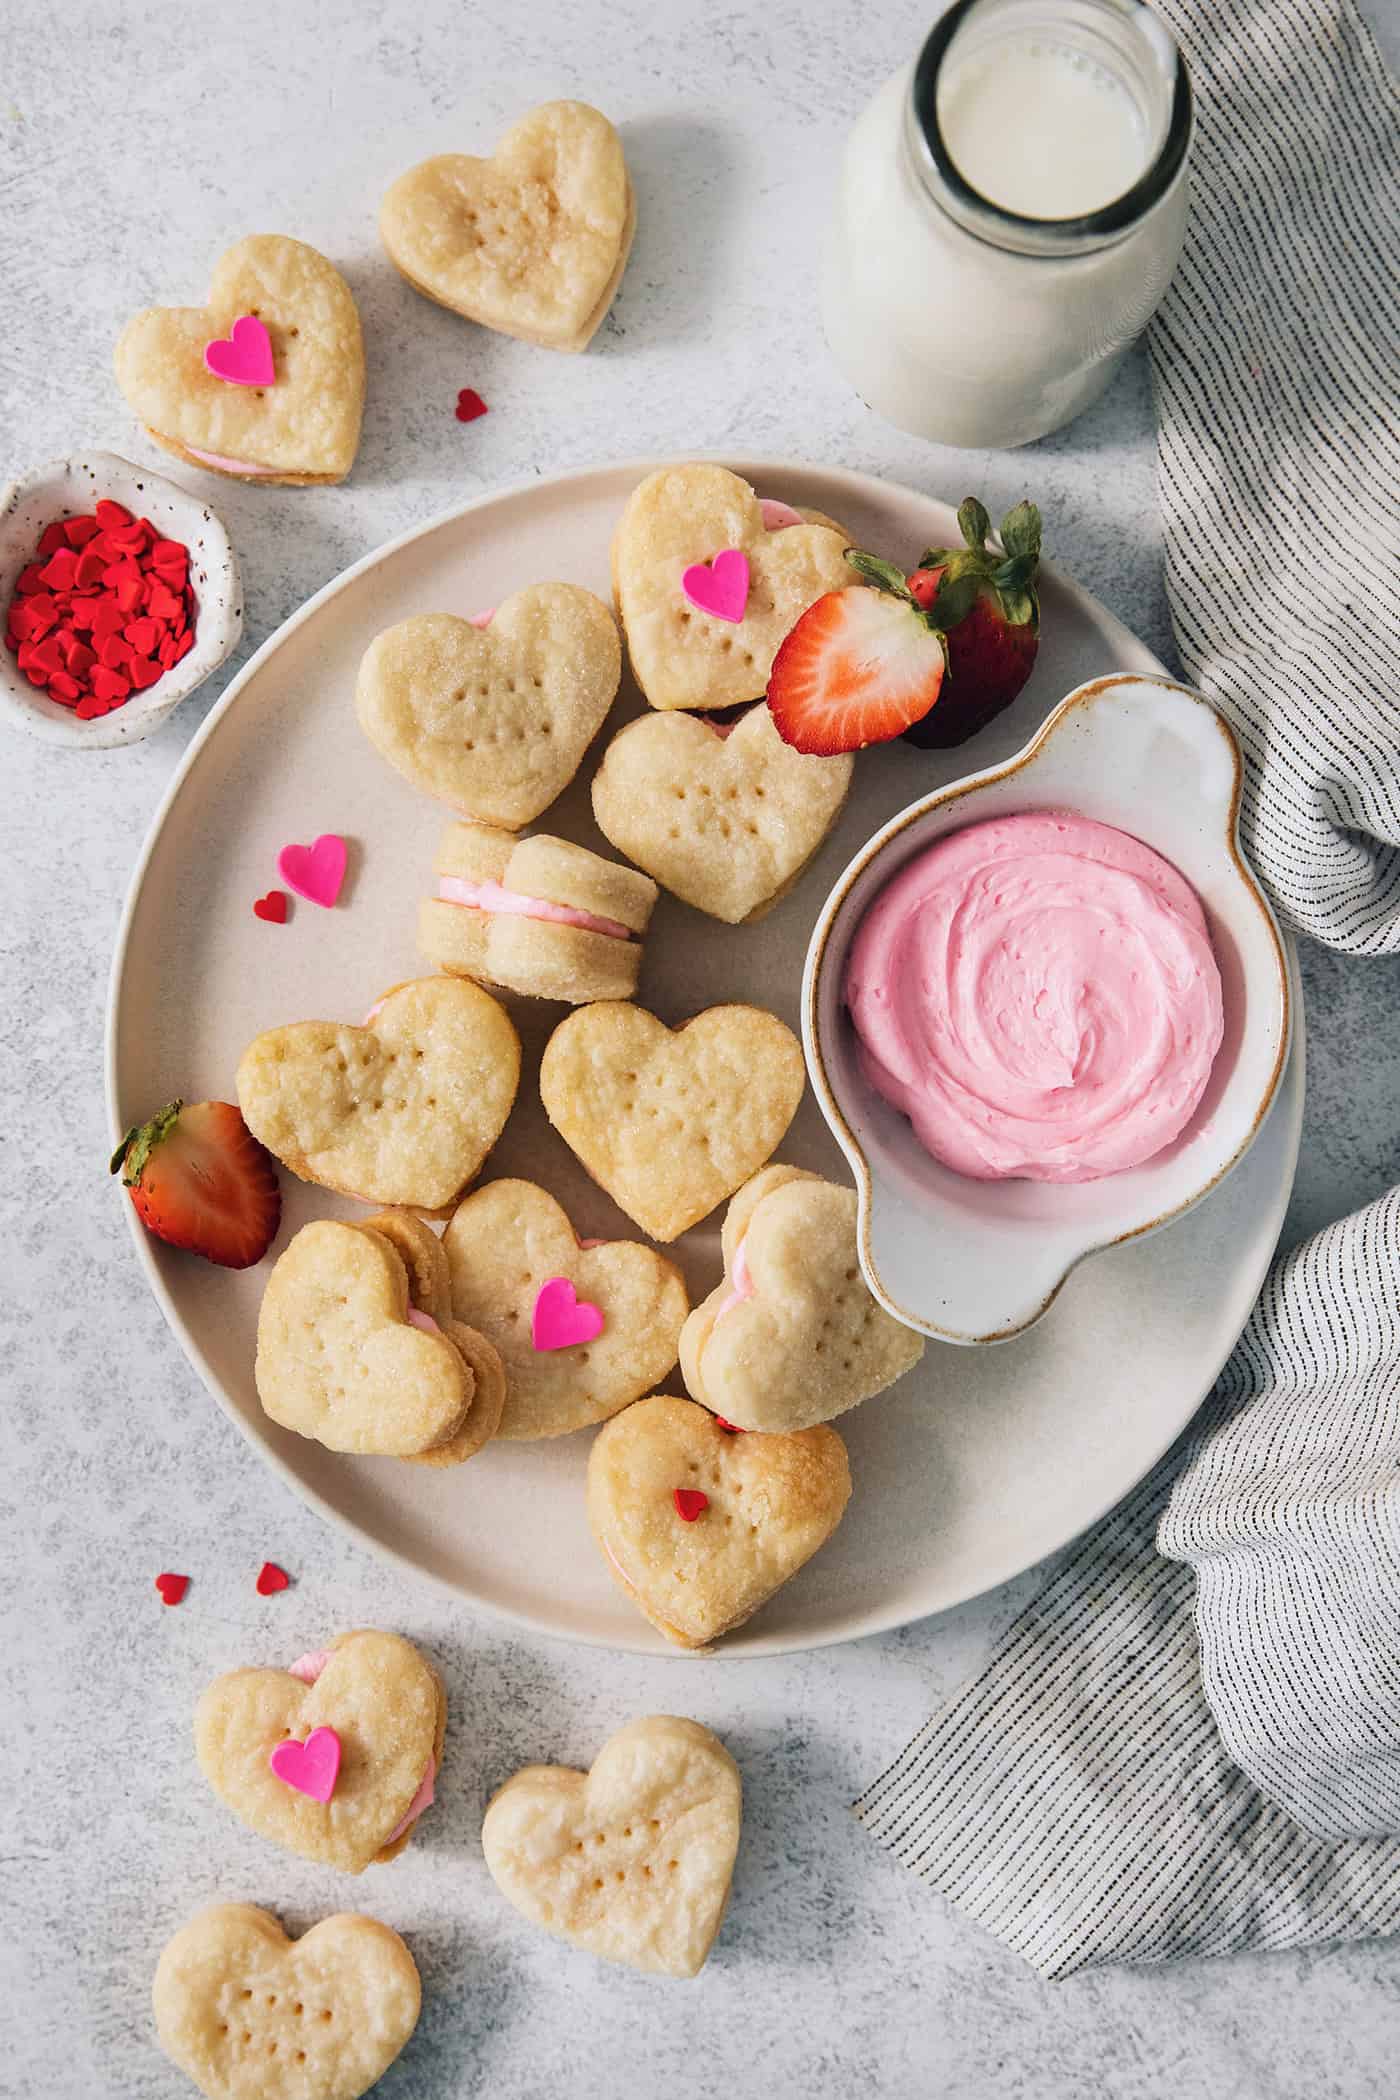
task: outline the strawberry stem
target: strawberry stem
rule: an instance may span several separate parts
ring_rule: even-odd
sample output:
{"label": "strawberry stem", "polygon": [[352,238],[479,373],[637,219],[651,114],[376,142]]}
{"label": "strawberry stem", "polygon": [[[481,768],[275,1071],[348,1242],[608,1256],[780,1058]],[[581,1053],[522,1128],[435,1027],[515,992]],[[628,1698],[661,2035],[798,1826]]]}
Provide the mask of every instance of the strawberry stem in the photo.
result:
{"label": "strawberry stem", "polygon": [[130,1126],[109,1162],[109,1172],[115,1174],[124,1167],[123,1185],[129,1188],[137,1186],[152,1151],[174,1129],[184,1104],[182,1099],[177,1098],[144,1124]]}

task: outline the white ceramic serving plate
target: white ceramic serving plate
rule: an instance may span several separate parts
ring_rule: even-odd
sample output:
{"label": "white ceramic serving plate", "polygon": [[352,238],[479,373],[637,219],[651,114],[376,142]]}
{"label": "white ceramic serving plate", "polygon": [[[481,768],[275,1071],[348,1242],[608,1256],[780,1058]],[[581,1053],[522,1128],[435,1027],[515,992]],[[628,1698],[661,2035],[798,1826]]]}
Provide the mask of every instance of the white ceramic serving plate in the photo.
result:
{"label": "white ceramic serving plate", "polygon": [[[1010,760],[922,797],[875,834],[839,877],[816,923],[805,969],[802,1013],[809,1073],[826,1117],[851,1166],[860,1199],[860,1261],[871,1291],[895,1317],[931,1336],[961,1344],[1004,1342],[1044,1315],[1075,1265],[1085,1256],[1163,1227],[1206,1196],[1243,1158],[1272,1104],[1286,1064],[1291,1001],[1284,942],[1266,897],[1241,854],[1237,830],[1243,765],[1234,734],[1207,701],[1166,679],[1120,675],[1094,680],[1064,698],[1027,746]],[[934,1160],[912,1136],[909,1120],[875,1094],[861,1073],[856,1037],[841,996],[850,948],[868,906],[902,867],[941,837],[972,823],[1037,809],[1066,809],[1133,833],[1184,874],[1204,906],[1222,982],[1224,1034],[1200,1108],[1178,1140],[1136,1169],[1075,1185],[968,1179]]]}
{"label": "white ceramic serving plate", "polygon": [[[114,963],[107,1046],[112,1136],[176,1093],[230,1095],[239,1052],[259,1029],[311,1014],[360,1017],[383,988],[423,967],[413,945],[418,905],[445,815],[387,768],[358,732],[351,701],[358,658],[379,628],[437,607],[469,615],[527,581],[559,576],[608,594],[608,537],[629,492],[660,461],[644,460],[540,480],[473,501],[370,556],[306,604],[246,665],[198,733],[156,819],[132,884]],[[856,1484],[850,1510],[830,1544],[721,1652],[750,1656],[867,1634],[951,1605],[1028,1567],[1119,1499],[1174,1439],[1213,1382],[1256,1296],[1284,1214],[1302,1115],[1299,1031],[1287,1078],[1257,1143],[1230,1179],[1177,1226],[1081,1265],[1044,1321],[1002,1349],[966,1350],[931,1343],[918,1373],[841,1421]],[[440,1470],[338,1456],[276,1428],[260,1412],[252,1379],[255,1321],[267,1267],[232,1275],[153,1243],[132,1220],[137,1252],[174,1332],[221,1407],[304,1499],[363,1539],[478,1605],[548,1634],[648,1652],[671,1652],[614,1588],[587,1531],[582,1490],[589,1436],[492,1447],[464,1468]],[[1107,611],[1052,568],[1044,575],[1042,657],[1024,694],[969,750],[934,755],[897,743],[862,755],[843,819],[795,891],[756,925],[728,928],[663,896],[651,923],[641,999],[673,1023],[716,1000],[752,998],[798,1026],[801,974],[812,926],[838,869],[914,796],[1015,752],[1066,690],[1103,672],[1163,668]],[[954,514],[925,495],[853,473],[729,457],[762,491],[840,518],[856,540],[894,553],[952,539]],[[550,1129],[536,1094],[538,1052],[563,1008],[511,1001],[526,1047],[520,1099],[487,1173],[522,1173],[554,1189],[582,1235],[635,1234]],[[285,927],[256,921],[251,903],[274,882],[278,848],[330,829],[352,840],[351,877],[334,913],[297,901]],[[809,1091],[781,1155],[839,1178],[846,1165]],[[544,827],[610,853],[592,822],[588,791],[601,740]],[[675,1246],[696,1300],[720,1277],[718,1216]],[[286,1176],[282,1244],[308,1218],[357,1208]],[[627,681],[605,736],[643,704]]]}
{"label": "white ceramic serving plate", "polygon": [[158,681],[109,714],[84,722],[23,677],[8,649],[0,645],[0,717],[44,741],[74,749],[105,749],[140,741],[159,727],[174,709],[226,661],[242,636],[243,596],[237,559],[226,528],[208,503],[162,475],[111,453],[94,450],[47,463],[8,485],[0,496],[0,610],[8,605],[21,571],[32,561],[40,533],[54,520],[91,511],[100,498],[116,501],[190,549],[189,575],[197,603],[194,644],[185,657]]}

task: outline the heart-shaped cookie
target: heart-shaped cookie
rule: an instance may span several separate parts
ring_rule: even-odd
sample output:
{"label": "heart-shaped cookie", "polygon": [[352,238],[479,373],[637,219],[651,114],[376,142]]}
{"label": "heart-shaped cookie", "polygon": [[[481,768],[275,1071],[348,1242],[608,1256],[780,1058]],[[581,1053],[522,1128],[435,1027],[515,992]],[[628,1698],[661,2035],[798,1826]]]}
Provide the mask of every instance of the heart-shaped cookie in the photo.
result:
{"label": "heart-shaped cookie", "polygon": [[[777,650],[802,613],[822,594],[849,585],[853,575],[843,556],[849,539],[828,524],[805,522],[768,530],[759,497],[746,481],[717,465],[687,464],[660,470],[645,479],[631,495],[614,533],[611,556],[614,591],[636,681],[656,709],[713,709],[762,697]],[[718,617],[686,594],[686,569],[710,564],[723,552],[741,553],[748,563],[748,585],[742,618]]]}
{"label": "heart-shaped cookie", "polygon": [[466,1428],[476,1391],[475,1373],[447,1332],[430,1319],[412,1318],[407,1272],[401,1257],[383,1235],[351,1224],[322,1219],[301,1228],[274,1264],[259,1311],[255,1380],[262,1407],[271,1420],[332,1449],[353,1454],[405,1457],[443,1449]]}
{"label": "heart-shaped cookie", "polygon": [[621,644],[609,609],[590,592],[571,584],[547,583],[527,587],[503,601],[484,628],[449,614],[415,615],[378,635],[362,659],[355,702],[362,729],[381,754],[419,789],[484,822],[514,831],[538,816],[564,790],[609,711],[621,678]]}
{"label": "heart-shaped cookie", "polygon": [[435,1211],[451,1203],[476,1173],[508,1118],[518,1085],[520,1052],[518,1034],[500,1004],[471,980],[441,976],[396,985],[381,1001],[370,1026],[310,1020],[269,1030],[251,1043],[238,1064],[237,1089],[244,1120],[260,1141],[299,1177],[371,1202]]}
{"label": "heart-shaped cookie", "polygon": [[602,1427],[591,1448],[587,1479],[587,1507],[592,1532],[618,1585],[662,1633],[682,1647],[701,1648],[744,1622],[798,1571],[835,1530],[849,1498],[851,1483],[845,1443],[825,1425],[792,1434],[758,1435],[724,1430],[705,1409],[691,1401],[661,1394],[638,1402]]}
{"label": "heart-shaped cookie", "polygon": [[[689,1302],[683,1278],[671,1263],[651,1249],[622,1240],[581,1248],[566,1213],[547,1191],[523,1180],[498,1180],[483,1185],[460,1204],[444,1235],[455,1313],[493,1342],[506,1366],[507,1398],[497,1435],[515,1441],[560,1435],[605,1419],[653,1387],[672,1367]],[[576,1299],[599,1309],[603,1324],[597,1337],[563,1347],[534,1347],[535,1312],[544,1286],[560,1278],[573,1288]]]}
{"label": "heart-shaped cookie", "polygon": [[393,264],[415,288],[440,304],[494,330],[548,347],[578,352],[586,346],[609,308],[621,279],[635,228],[635,205],[618,134],[606,117],[585,103],[559,101],[540,106],[515,123],[489,160],[460,154],[439,155],[413,168],[394,183],[380,206],[380,235]]}
{"label": "heart-shaped cookie", "polygon": [[[442,1764],[447,1699],[437,1674],[409,1642],[394,1634],[361,1630],[338,1638],[322,1658],[313,1681],[286,1669],[242,1668],[215,1679],[197,1703],[194,1726],[196,1752],[202,1772],[226,1806],[258,1834],[313,1861],[352,1874],[395,1857],[409,1841],[416,1823],[405,1822],[426,1780],[434,1780]],[[331,1731],[339,1742],[340,1760],[332,1794],[324,1803],[275,1774],[270,1760],[280,1744],[303,1743],[317,1730]]]}
{"label": "heart-shaped cookie", "polygon": [[[326,258],[302,242],[280,235],[254,235],[239,242],[222,257],[213,272],[207,308],[148,308],[127,323],[114,354],[117,381],[129,404],[159,444],[183,459],[233,477],[291,485],[341,481],[350,470],[358,445],[365,386],[365,366],[358,312],[348,284]],[[260,324],[270,347],[274,372],[268,384],[256,385],[220,375],[205,356],[212,349],[216,368],[236,322],[247,317]]]}
{"label": "heart-shaped cookie", "polygon": [[178,1931],[162,1951],[153,1986],[153,2007],[161,2048],[209,2100],[360,2100],[400,2054],[416,2027],[421,2005],[421,1985],[416,1965],[399,1935],[372,1917],[342,1913],[322,1920],[296,1941],[289,1940],[275,1916],[252,1905],[222,1904],[203,1910]]}
{"label": "heart-shaped cookie", "polygon": [[710,1007],[673,1032],[645,1009],[627,1002],[601,1002],[577,1010],[553,1032],[541,1060],[540,1093],[550,1120],[596,1181],[655,1240],[670,1242],[712,1210],[763,1165],[782,1140],[800,1101],[805,1081],[801,1049],[790,1029],[764,1009],[738,1004]]}
{"label": "heart-shaped cookie", "polygon": [[739,1770],[718,1737],[697,1722],[673,1716],[652,1716],[629,1723],[604,1745],[588,1773],[561,1766],[527,1766],[499,1789],[488,1806],[482,1829],[483,1849],[491,1875],[507,1900],[531,1922],[606,1960],[652,1973],[687,1979],[699,1973],[722,1921],[740,1834],[742,1793]]}
{"label": "heart-shaped cookie", "polygon": [[681,1342],[681,1366],[690,1393],[713,1412],[746,1431],[795,1431],[828,1420],[888,1387],[921,1360],[924,1338],[888,1315],[872,1297],[861,1275],[857,1246],[857,1206],[854,1191],[787,1166],[769,1166],[738,1192],[729,1206],[722,1235],[725,1269],[723,1281],[688,1318]]}
{"label": "heart-shaped cookie", "polygon": [[759,917],[793,886],[835,822],[846,797],[853,766],[852,756],[809,757],[792,750],[779,736],[767,706],[756,706],[722,735],[708,722],[679,712],[646,715],[625,726],[610,742],[592,784],[593,811],[600,830],[616,847],[682,900],[731,925]]}

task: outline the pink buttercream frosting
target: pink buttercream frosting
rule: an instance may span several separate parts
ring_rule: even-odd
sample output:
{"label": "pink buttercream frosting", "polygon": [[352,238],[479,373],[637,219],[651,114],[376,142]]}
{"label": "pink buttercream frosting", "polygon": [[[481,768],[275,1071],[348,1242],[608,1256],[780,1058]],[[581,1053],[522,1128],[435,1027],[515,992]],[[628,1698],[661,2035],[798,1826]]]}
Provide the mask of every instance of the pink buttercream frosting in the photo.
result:
{"label": "pink buttercream frosting", "polygon": [[520,916],[561,924],[618,939],[629,940],[633,938],[632,930],[620,922],[576,908],[514,892],[492,881],[475,882],[449,875],[439,877],[438,894],[441,900],[490,913]]}
{"label": "pink buttercream frosting", "polygon": [[718,1307],[713,1325],[717,1325],[738,1305],[754,1295],[755,1289],[747,1262],[745,1239],[741,1237],[735,1249],[729,1276],[730,1289]]}
{"label": "pink buttercream frosting", "polygon": [[[436,1760],[430,1757],[427,1769],[404,1815],[383,1842],[387,1845],[393,1843],[432,1805],[435,1797]],[[308,1685],[313,1685],[331,1660],[333,1651],[309,1651],[289,1665],[287,1671]],[[415,1324],[424,1324],[436,1328],[436,1324],[423,1315],[417,1315]],[[409,1319],[415,1321],[415,1312],[410,1310]]]}
{"label": "pink buttercream frosting", "polygon": [[440,1333],[441,1329],[437,1321],[416,1307],[410,1306],[407,1312],[407,1323],[426,1332]]}
{"label": "pink buttercream frosting", "polygon": [[1123,1171],[1152,1157],[1179,1136],[1200,1104],[1223,1033],[1221,982],[1199,899],[1178,871],[1142,842],[1119,830],[1067,811],[1036,811],[985,821],[941,839],[906,866],[879,894],[861,922],[847,964],[844,995],[857,1033],[861,1068],[874,1090],[908,1116],[920,1141],[935,1158],[969,1177],[1080,1182]]}
{"label": "pink buttercream frosting", "polygon": [[281,469],[251,463],[186,445],[184,449],[195,459],[206,465],[225,472],[254,476],[268,476],[277,474]]}
{"label": "pink buttercream frosting", "polygon": [[479,629],[484,629],[489,626],[494,616],[494,608],[490,608],[468,616],[468,623]]}
{"label": "pink buttercream frosting", "polygon": [[779,499],[760,498],[760,509],[765,530],[771,532],[802,524],[803,520],[800,512]]}

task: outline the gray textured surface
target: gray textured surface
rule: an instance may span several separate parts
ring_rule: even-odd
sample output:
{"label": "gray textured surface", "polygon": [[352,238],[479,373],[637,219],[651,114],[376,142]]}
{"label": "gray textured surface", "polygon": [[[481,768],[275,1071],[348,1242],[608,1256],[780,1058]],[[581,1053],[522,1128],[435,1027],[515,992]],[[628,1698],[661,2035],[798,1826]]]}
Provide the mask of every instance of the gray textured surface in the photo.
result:
{"label": "gray textured surface", "polygon": [[[1043,1985],[870,1845],[845,1806],[1032,1592],[1037,1576],[905,1634],[787,1661],[686,1667],[514,1639],[384,1566],[300,1509],[214,1410],[164,1329],[105,1181],[100,1042],[106,970],[122,892],[152,809],[213,691],[136,750],[78,757],[5,740],[3,1087],[7,1259],[0,1332],[4,1378],[6,1952],[0,2094],[171,2100],[187,2089],[154,2049],[145,2000],[156,1950],[185,1913],[218,1896],[266,1901],[297,1927],[339,1904],[371,1908],[407,1933],[425,1973],[420,2034],[380,2088],[388,2100],[735,2093],[1141,2100],[1352,2100],[1393,2088],[1400,1948],[1376,1944]],[[196,301],[217,253],[250,229],[297,232],[343,263],[363,308],[373,375],[360,463],[342,491],[216,490],[245,562],[249,649],[344,563],[466,493],[530,473],[634,452],[734,445],[846,462],[954,496],[978,486],[994,508],[1029,487],[1045,506],[1056,556],[1164,654],[1171,650],[1160,585],[1147,378],[1140,360],[1077,428],[1018,457],[939,453],[876,424],[827,368],[814,321],[813,254],[835,145],[870,90],[918,41],[927,9],[905,0],[856,16],[827,0],[754,9],[424,0],[410,11],[248,2],[230,11],[80,0],[65,11],[62,58],[44,18],[1,30],[0,217],[8,263],[0,353],[0,437],[16,467],[93,442],[153,460],[109,380],[109,347],[125,315],[151,300]],[[700,1982],[670,1987],[607,1971],[532,1934],[494,1897],[475,1838],[489,1788],[532,1756],[580,1761],[626,1716],[675,1706],[718,1727],[744,1767],[749,1810],[729,1924]],[[357,1622],[394,1626],[425,1642],[447,1672],[454,1712],[442,1801],[406,1860],[351,1885],[259,1845],[230,1821],[191,1773],[188,1714],[204,1680],[236,1662],[288,1657]],[[571,361],[477,333],[410,294],[376,251],[373,207],[388,178],[431,150],[481,147],[523,107],[561,92],[597,100],[621,123],[641,202],[640,232],[620,301],[588,356]],[[1310,1104],[1290,1239],[1399,1179],[1400,967],[1307,954]],[[150,1585],[161,1566],[195,1575],[184,1605],[164,1611]],[[295,1573],[294,1589],[263,1601],[251,1586],[264,1555]],[[465,428],[451,414],[458,387],[478,386],[492,413]],[[1393,51],[1398,10],[1376,17]]]}

